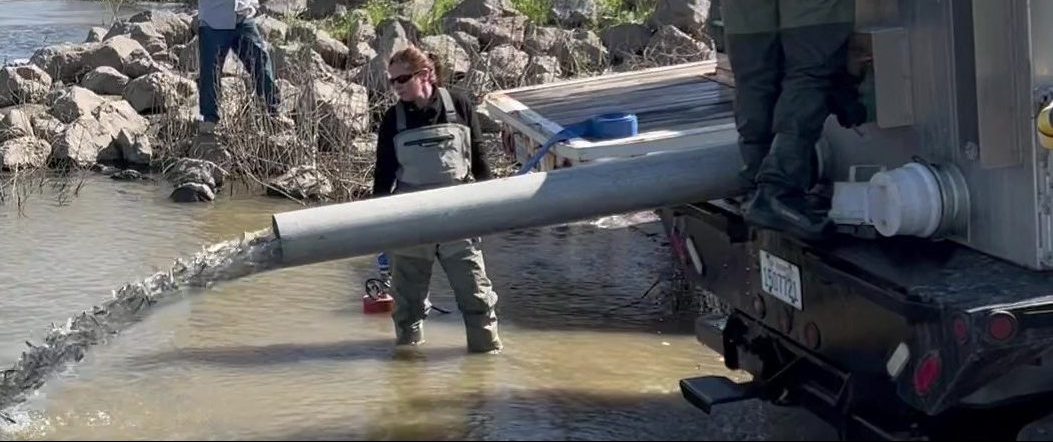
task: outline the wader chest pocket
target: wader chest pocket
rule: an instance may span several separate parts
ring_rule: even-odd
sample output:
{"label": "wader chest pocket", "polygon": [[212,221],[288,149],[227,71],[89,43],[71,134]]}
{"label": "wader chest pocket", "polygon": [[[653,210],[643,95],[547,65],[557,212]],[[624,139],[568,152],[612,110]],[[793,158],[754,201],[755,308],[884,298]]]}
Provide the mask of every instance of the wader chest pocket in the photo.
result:
{"label": "wader chest pocket", "polygon": [[437,147],[454,140],[456,138],[451,134],[442,136],[426,138],[410,141],[405,143],[406,146],[412,146],[424,148],[432,148]]}

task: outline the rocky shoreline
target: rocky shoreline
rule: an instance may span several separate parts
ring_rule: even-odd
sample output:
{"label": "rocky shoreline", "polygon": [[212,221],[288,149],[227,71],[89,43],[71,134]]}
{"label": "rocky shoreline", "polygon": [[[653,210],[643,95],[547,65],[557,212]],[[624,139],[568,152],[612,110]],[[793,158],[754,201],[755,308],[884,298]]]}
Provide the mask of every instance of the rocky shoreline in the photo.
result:
{"label": "rocky shoreline", "polygon": [[[84,42],[41,47],[27,63],[0,68],[0,168],[9,174],[42,169],[96,169],[118,178],[139,179],[137,172],[159,172],[176,188],[171,197],[177,201],[209,201],[231,176],[249,176],[267,184],[267,194],[297,199],[348,200],[369,194],[376,121],[393,99],[386,86],[386,59],[411,43],[439,55],[448,75],[447,85],[480,100],[489,91],[605,72],[705,60],[714,56],[705,32],[710,3],[703,0],[659,0],[644,23],[617,23],[596,31],[600,6],[593,0],[556,0],[548,11],[552,27],[536,23],[507,0],[465,0],[449,6],[442,15],[432,16],[444,0],[417,0],[388,4],[390,17],[372,24],[373,5],[339,0],[265,0],[258,23],[269,44],[282,98],[282,113],[297,124],[292,127],[277,125],[260,113],[248,74],[232,53],[222,68],[221,122],[213,139],[197,137],[197,18],[193,9],[142,12],[106,28],[90,28]],[[499,127],[481,111],[492,167],[503,176],[515,169],[498,144]]]}

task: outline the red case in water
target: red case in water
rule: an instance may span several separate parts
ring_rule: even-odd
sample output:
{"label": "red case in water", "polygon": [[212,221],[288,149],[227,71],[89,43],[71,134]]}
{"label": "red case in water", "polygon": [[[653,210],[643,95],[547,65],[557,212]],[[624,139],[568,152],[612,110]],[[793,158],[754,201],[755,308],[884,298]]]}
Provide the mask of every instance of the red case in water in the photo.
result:
{"label": "red case in water", "polygon": [[367,295],[362,297],[363,303],[363,310],[365,314],[390,313],[393,309],[394,303],[394,299],[390,296],[386,294],[382,294],[382,296],[375,299],[372,297]]}

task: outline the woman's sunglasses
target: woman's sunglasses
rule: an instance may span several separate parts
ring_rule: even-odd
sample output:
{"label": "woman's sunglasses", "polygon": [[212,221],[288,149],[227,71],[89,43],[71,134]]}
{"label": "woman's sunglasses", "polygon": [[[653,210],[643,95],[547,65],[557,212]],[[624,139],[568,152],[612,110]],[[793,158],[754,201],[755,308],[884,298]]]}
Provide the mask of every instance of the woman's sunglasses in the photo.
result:
{"label": "woman's sunglasses", "polygon": [[416,76],[424,71],[422,70],[410,74],[406,74],[391,78],[389,80],[391,84],[400,84],[405,83],[409,81]]}

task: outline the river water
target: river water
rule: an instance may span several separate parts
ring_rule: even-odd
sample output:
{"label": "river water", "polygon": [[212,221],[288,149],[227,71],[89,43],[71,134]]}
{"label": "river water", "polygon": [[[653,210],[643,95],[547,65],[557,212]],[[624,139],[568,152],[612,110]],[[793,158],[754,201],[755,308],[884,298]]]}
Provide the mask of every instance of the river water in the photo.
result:
{"label": "river water", "polygon": [[[44,46],[66,42],[75,43],[83,42],[92,26],[108,27],[114,15],[114,11],[105,1],[82,0],[0,0],[0,66],[8,61],[30,58],[35,51]],[[126,0],[117,11],[117,16],[128,17],[149,8],[176,8],[174,4],[153,4],[145,6]]]}
{"label": "river water", "polygon": [[[374,260],[366,257],[269,272],[215,285],[211,290],[164,304],[108,342],[90,349],[84,360],[52,378],[12,415],[20,422],[6,427],[6,437],[24,439],[230,438],[479,439],[760,438],[769,432],[767,416],[758,404],[746,404],[709,418],[682,401],[676,386],[681,377],[724,372],[717,357],[693,340],[688,326],[672,313],[665,283],[643,296],[668,270],[667,250],[652,223],[626,228],[601,228],[593,221],[486,237],[483,249],[500,298],[501,333],[508,349],[499,356],[466,355],[463,331],[447,281],[440,271],[433,278],[434,303],[456,313],[428,318],[427,344],[417,352],[394,352],[390,318],[361,313],[361,282],[375,273]],[[247,194],[226,194],[214,204],[178,205],[167,201],[165,185],[119,182],[89,176],[74,199],[59,199],[52,190],[31,194],[21,213],[11,201],[0,208],[0,247],[10,259],[0,262],[5,295],[0,301],[0,359],[9,367],[25,347],[23,341],[38,342],[48,325],[106,301],[114,288],[169,267],[174,258],[192,255],[203,246],[267,227],[271,213],[298,208],[294,203]]]}
{"label": "river water", "polygon": [[[17,423],[0,426],[0,439],[532,439],[723,439],[816,438],[819,426],[806,415],[750,402],[728,406],[709,417],[684,402],[676,385],[680,378],[707,374],[744,375],[726,371],[716,354],[703,348],[691,335],[690,318],[673,314],[667,283],[670,268],[669,253],[654,222],[621,228],[617,218],[496,235],[483,239],[488,269],[498,294],[504,353],[494,356],[468,355],[464,348],[464,333],[447,280],[437,266],[432,285],[433,302],[455,313],[433,315],[425,326],[427,343],[415,352],[394,352],[391,318],[361,313],[362,282],[375,274],[375,262],[366,257],[269,272],[219,284],[202,293],[186,295],[152,309],[141,321],[88,351],[84,359],[51,377],[30,399],[9,412]],[[168,202],[166,185],[146,182],[120,182],[89,175],[83,183],[68,183],[76,198],[63,198],[50,186],[19,205],[9,197],[0,208],[0,282],[0,370],[11,367],[29,342],[38,344],[50,326],[107,301],[114,289],[171,267],[175,258],[191,256],[206,246],[270,226],[270,214],[301,206],[254,192],[225,192],[215,203],[183,205]],[[0,57],[25,58],[44,42],[83,41],[88,26],[103,24],[110,12],[96,2],[0,0]]]}

